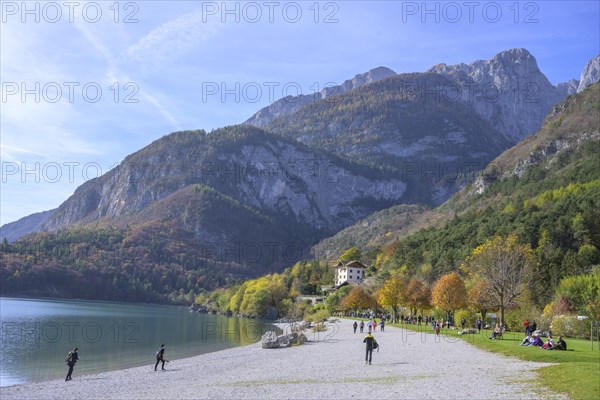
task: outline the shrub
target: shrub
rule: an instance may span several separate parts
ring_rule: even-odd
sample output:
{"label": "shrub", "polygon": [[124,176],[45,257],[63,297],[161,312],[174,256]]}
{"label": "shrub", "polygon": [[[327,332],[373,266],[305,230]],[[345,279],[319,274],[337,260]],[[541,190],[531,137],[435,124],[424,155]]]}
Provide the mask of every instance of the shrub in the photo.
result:
{"label": "shrub", "polygon": [[455,313],[454,320],[455,325],[458,327],[462,326],[461,325],[461,319],[464,317],[466,321],[466,328],[471,328],[475,327],[475,323],[479,315],[479,313],[473,312],[471,310],[465,309],[461,309]]}
{"label": "shrub", "polygon": [[306,313],[304,319],[308,322],[321,322],[328,319],[330,315],[329,316],[329,312],[325,309],[320,309],[313,313]]}
{"label": "shrub", "polygon": [[512,331],[524,331],[523,322],[528,318],[531,324],[535,319],[538,329],[543,329],[540,323],[539,317],[542,313],[541,310],[531,303],[526,303],[521,306],[512,310],[506,312],[505,316],[505,320],[506,324],[510,329]]}
{"label": "shrub", "polygon": [[589,338],[590,334],[590,326],[591,322],[589,318],[580,320],[575,316],[566,316],[562,315],[556,317],[552,320],[551,329],[553,336],[562,336],[578,338],[583,338],[581,339]]}

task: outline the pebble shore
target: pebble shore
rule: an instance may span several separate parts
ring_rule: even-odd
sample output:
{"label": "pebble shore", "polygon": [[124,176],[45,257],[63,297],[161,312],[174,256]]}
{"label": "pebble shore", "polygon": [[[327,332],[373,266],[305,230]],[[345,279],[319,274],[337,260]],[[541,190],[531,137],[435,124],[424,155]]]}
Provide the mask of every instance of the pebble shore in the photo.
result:
{"label": "pebble shore", "polygon": [[381,349],[374,352],[372,365],[365,364],[364,334],[352,332],[352,320],[341,320],[330,325],[327,332],[307,333],[309,342],[297,347],[274,349],[262,349],[260,343],[173,361],[167,364],[167,370],[154,372],[152,359],[147,366],[89,375],[78,376],[76,367],[72,381],[57,380],[0,388],[0,399],[209,399],[505,399],[567,399],[563,396],[552,393],[535,383],[537,369],[548,364],[528,362],[509,358],[480,350],[464,341],[426,333],[418,333],[387,326],[384,332],[374,332]]}

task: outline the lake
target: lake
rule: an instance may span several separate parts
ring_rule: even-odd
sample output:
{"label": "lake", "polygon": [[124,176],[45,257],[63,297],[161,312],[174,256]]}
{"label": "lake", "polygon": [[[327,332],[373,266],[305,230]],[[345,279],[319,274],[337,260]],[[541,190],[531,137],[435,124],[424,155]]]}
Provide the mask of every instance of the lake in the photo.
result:
{"label": "lake", "polygon": [[186,307],[176,306],[83,301],[0,298],[0,386],[6,386],[65,377],[68,367],[64,364],[67,353],[75,347],[79,348],[79,361],[76,365],[73,376],[130,367],[146,365],[150,368],[154,367],[156,351],[161,344],[166,344],[165,360],[173,360],[257,342],[265,331],[274,329],[268,322],[250,319],[241,319],[216,315],[190,313]]}

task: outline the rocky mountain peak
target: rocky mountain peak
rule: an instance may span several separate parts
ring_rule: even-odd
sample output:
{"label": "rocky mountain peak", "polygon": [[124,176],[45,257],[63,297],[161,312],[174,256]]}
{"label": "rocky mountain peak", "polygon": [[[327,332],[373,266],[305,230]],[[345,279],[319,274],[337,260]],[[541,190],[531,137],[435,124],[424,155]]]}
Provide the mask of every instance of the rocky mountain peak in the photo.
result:
{"label": "rocky mountain peak", "polygon": [[583,91],[587,87],[599,81],[600,81],[600,54],[587,63],[582,73],[579,81],[579,85],[577,89],[578,93]]}
{"label": "rocky mountain peak", "polygon": [[385,67],[377,67],[365,73],[357,74],[354,78],[347,80],[342,84],[338,86],[323,89],[321,92],[321,98],[337,94],[341,94],[360,87],[364,85],[378,81],[397,74],[390,69]]}
{"label": "rocky mountain peak", "polygon": [[557,90],[561,96],[567,97],[577,92],[580,83],[579,81],[575,79],[571,79],[571,80],[557,84]]}
{"label": "rocky mountain peak", "polygon": [[291,96],[277,100],[272,104],[260,110],[243,123],[264,129],[268,124],[277,118],[291,114],[306,105],[311,103],[331,96],[345,93],[358,88],[367,84],[373,83],[391,76],[395,76],[397,74],[390,69],[385,67],[378,67],[361,74],[357,74],[354,78],[346,80],[343,84],[324,88],[318,93],[307,95]]}
{"label": "rocky mountain peak", "polygon": [[473,108],[477,113],[487,120],[507,138],[514,143],[535,132],[541,125],[545,116],[552,106],[565,97],[548,80],[538,67],[535,57],[526,49],[519,48],[507,50],[497,54],[491,60],[479,60],[469,64],[462,64],[453,65],[439,64],[431,68],[428,72],[442,74],[453,80],[461,95],[456,97]]}

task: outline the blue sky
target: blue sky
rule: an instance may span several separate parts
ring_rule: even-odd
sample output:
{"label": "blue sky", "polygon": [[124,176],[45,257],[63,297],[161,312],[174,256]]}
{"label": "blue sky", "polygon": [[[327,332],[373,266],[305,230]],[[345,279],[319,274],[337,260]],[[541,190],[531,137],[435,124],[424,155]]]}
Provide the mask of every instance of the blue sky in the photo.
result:
{"label": "blue sky", "polygon": [[53,208],[70,196],[78,185],[112,168],[128,154],[173,131],[188,129],[212,129],[245,121],[254,112],[286,94],[309,93],[379,66],[386,66],[397,72],[419,72],[441,62],[452,64],[490,58],[502,50],[524,47],[536,57],[539,67],[553,84],[578,77],[587,61],[600,53],[600,1],[475,1],[471,2],[353,1],[206,1],[110,1],[91,2],[1,1],[0,69],[2,88],[0,107],[0,154],[2,169],[0,200],[0,225],[36,212]]}

